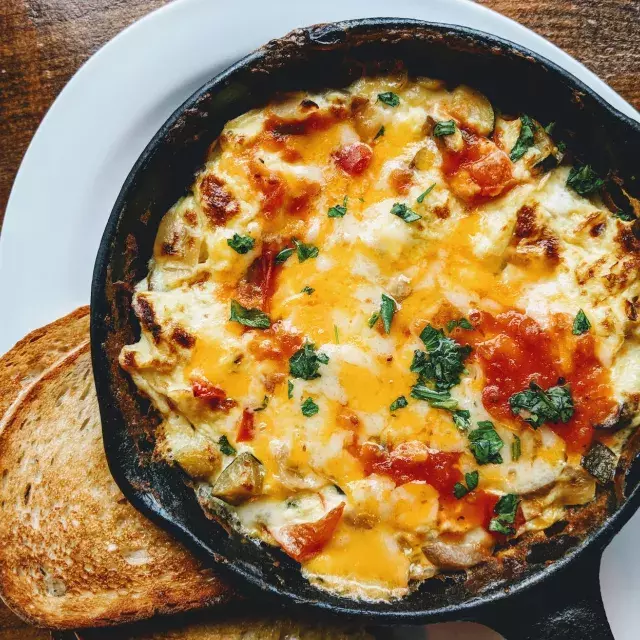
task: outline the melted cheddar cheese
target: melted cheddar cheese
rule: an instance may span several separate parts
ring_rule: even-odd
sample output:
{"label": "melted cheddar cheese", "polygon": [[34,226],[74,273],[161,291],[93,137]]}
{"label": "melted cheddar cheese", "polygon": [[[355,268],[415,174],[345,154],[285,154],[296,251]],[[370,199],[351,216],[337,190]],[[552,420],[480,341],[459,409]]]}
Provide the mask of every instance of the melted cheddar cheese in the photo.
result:
{"label": "melted cheddar cheese", "polygon": [[[626,223],[610,213],[595,190],[586,197],[576,192],[557,145],[537,121],[496,116],[487,98],[465,85],[449,91],[440,81],[396,76],[361,79],[345,90],[291,94],[230,121],[215,141],[189,195],[178,201],[161,222],[147,276],[136,288],[133,305],[141,325],[140,341],[121,350],[121,363],[164,418],[157,434],[157,452],[192,476],[202,506],[252,538],[281,547],[316,585],[353,598],[394,599],[441,571],[468,568],[486,560],[508,537],[546,528],[562,517],[567,506],[587,503],[595,497],[596,482],[580,463],[596,441],[616,456],[637,420],[640,391],[640,336],[636,308],[639,293],[640,250]],[[567,414],[532,425],[530,411],[514,411],[513,396],[528,390],[555,393],[572,402]],[[579,310],[588,318],[588,329],[573,331]]]}

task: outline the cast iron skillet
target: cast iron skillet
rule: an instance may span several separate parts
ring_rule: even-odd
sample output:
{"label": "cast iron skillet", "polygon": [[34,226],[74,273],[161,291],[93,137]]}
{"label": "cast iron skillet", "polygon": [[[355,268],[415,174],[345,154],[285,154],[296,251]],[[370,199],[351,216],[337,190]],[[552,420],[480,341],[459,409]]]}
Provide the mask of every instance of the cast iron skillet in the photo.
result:
{"label": "cast iron skillet", "polygon": [[[218,563],[216,567],[230,578],[240,578],[245,589],[256,588],[271,596],[268,607],[296,604],[308,611],[354,616],[371,624],[406,624],[453,620],[475,620],[495,628],[508,638],[611,639],[599,591],[598,575],[602,550],[638,507],[640,492],[628,476],[626,499],[618,482],[618,497],[602,491],[595,507],[583,511],[582,522],[572,523],[562,532],[549,532],[547,543],[519,543],[511,560],[475,573],[470,581],[460,575],[428,581],[405,599],[390,604],[349,601],[318,590],[301,577],[297,564],[278,550],[248,543],[235,534],[230,536],[205,517],[179,470],[151,460],[154,413],[116,363],[121,346],[137,340],[139,328],[130,308],[131,286],[145,276],[160,218],[192,182],[210,144],[228,120],[268,101],[276,91],[344,86],[362,74],[396,69],[399,61],[412,73],[472,84],[506,112],[530,114],[542,123],[557,121],[554,135],[586,158],[602,176],[612,171],[629,193],[639,195],[635,178],[640,126],[613,109],[578,80],[549,61],[512,43],[466,28],[402,19],[370,19],[315,26],[299,30],[254,52],[200,88],[170,118],[145,149],[125,182],[108,222],[97,257],[92,288],[91,333],[94,374],[100,406],[106,452],[110,468],[121,490],[136,508],[202,556]],[[575,531],[587,531],[582,538]]]}

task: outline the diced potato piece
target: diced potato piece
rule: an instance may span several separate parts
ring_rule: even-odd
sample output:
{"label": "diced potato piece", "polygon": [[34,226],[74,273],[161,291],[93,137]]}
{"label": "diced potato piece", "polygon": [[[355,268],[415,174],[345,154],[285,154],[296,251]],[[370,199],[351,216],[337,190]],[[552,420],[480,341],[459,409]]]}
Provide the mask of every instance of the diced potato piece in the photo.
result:
{"label": "diced potato piece", "polygon": [[451,100],[450,109],[452,113],[464,127],[480,135],[485,136],[489,135],[493,131],[495,116],[494,111],[490,102],[482,93],[465,85],[460,85],[451,93]]}
{"label": "diced potato piece", "polygon": [[462,536],[449,536],[445,539],[439,539],[428,543],[423,546],[423,552],[429,560],[442,569],[463,569],[472,567],[484,561],[491,555],[495,541],[492,536],[481,528],[477,528]]}
{"label": "diced potato piece", "polygon": [[251,497],[261,493],[264,479],[264,468],[261,462],[251,454],[245,452],[237,456],[222,472],[214,484],[212,491],[213,495],[231,504],[237,505]]}
{"label": "diced potato piece", "polygon": [[205,441],[203,437],[193,440],[189,445],[176,451],[174,455],[177,462],[189,476],[197,480],[206,480],[218,473],[221,463],[221,456],[219,450],[213,446],[213,444]]}

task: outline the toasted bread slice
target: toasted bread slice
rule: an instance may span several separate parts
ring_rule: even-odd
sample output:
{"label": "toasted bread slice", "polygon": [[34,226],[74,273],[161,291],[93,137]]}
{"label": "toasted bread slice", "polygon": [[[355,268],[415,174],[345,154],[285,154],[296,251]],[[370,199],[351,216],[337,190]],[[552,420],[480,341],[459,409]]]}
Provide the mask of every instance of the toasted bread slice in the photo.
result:
{"label": "toasted bread slice", "polygon": [[0,359],[0,418],[5,413],[12,403],[18,400],[20,395],[33,382],[71,350],[87,339],[89,327],[89,307],[85,306],[77,309],[68,315],[27,335]]}
{"label": "toasted bread slice", "polygon": [[[93,631],[85,634],[81,632],[74,634],[77,640],[126,640],[300,640],[373,640],[373,636],[354,625],[323,625],[287,619],[257,619],[251,617],[247,620],[208,620],[176,626],[175,624],[162,625],[154,624],[155,629],[133,631],[124,629],[115,629],[107,631]],[[157,628],[163,626],[162,630]]]}
{"label": "toasted bread slice", "polygon": [[155,614],[187,610],[219,602],[230,597],[230,591],[209,570],[202,567],[188,552],[129,505],[110,475],[104,454],[98,408],[93,382],[88,340],[84,342],[33,383],[5,417],[5,426],[0,435],[0,562],[0,595],[16,613],[33,624],[62,629],[103,626],[149,617]]}

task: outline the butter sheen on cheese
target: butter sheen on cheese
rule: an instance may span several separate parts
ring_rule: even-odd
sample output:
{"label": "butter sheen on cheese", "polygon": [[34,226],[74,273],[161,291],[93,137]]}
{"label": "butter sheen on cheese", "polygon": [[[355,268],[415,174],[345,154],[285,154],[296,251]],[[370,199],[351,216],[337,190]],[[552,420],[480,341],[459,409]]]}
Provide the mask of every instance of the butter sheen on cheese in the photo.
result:
{"label": "butter sheen on cheese", "polygon": [[[345,90],[290,94],[226,123],[189,193],[169,210],[160,224],[147,276],[136,288],[133,306],[142,326],[140,341],[121,350],[121,364],[162,415],[156,451],[189,474],[203,508],[254,539],[282,547],[314,584],[352,598],[393,600],[441,571],[467,569],[490,559],[509,538],[541,530],[564,517],[567,508],[594,500],[597,482],[582,465],[582,457],[599,441],[616,456],[637,423],[640,383],[640,335],[635,308],[640,292],[640,250],[630,238],[629,223],[612,216],[596,192],[583,197],[566,183],[571,174],[556,143],[534,119],[532,140],[522,134],[528,118],[496,116],[486,97],[465,85],[450,90],[437,80],[398,75],[360,79]],[[537,390],[573,404],[561,417],[551,412],[536,429],[530,411],[515,412],[513,395]],[[582,333],[574,332],[574,320],[581,309],[591,325]],[[624,416],[624,428],[602,429]],[[484,455],[492,442],[500,450]]]}

